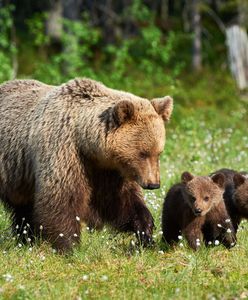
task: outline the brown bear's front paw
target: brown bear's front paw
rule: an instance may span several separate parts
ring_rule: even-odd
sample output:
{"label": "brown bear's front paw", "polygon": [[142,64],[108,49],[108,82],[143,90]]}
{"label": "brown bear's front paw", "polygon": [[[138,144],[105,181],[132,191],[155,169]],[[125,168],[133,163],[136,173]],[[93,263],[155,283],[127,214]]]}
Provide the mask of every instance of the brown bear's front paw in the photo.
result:
{"label": "brown bear's front paw", "polygon": [[140,244],[145,247],[148,247],[153,245],[154,243],[152,235],[153,234],[147,231],[149,230],[143,231],[141,231],[137,230],[136,235],[139,245]]}
{"label": "brown bear's front paw", "polygon": [[152,234],[153,234],[154,225],[154,221],[152,216],[148,210],[143,216],[143,218],[136,219],[134,223],[134,231],[136,234],[136,236],[141,245],[146,246],[144,247],[150,246],[154,243],[153,240]]}

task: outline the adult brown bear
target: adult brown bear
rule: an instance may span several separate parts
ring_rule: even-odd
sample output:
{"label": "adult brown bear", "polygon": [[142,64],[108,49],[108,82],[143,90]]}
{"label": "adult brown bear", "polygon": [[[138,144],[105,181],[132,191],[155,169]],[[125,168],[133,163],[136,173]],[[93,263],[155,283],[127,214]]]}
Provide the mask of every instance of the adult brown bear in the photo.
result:
{"label": "adult brown bear", "polygon": [[43,237],[48,240],[58,249],[62,251],[71,249],[73,243],[80,241],[80,221],[84,221],[91,226],[99,228],[106,222],[118,230],[135,232],[144,244],[152,241],[153,219],[143,200],[140,186],[149,189],[158,188],[160,183],[159,176],[159,155],[163,151],[165,140],[164,122],[169,120],[173,106],[173,100],[168,96],[150,101],[125,92],[111,89],[98,82],[88,79],[75,79],[59,86],[50,86],[34,80],[16,80],[0,85],[0,197],[12,212],[13,230],[22,236],[24,224],[28,224],[29,232],[34,236],[41,233],[38,231],[42,228]]}

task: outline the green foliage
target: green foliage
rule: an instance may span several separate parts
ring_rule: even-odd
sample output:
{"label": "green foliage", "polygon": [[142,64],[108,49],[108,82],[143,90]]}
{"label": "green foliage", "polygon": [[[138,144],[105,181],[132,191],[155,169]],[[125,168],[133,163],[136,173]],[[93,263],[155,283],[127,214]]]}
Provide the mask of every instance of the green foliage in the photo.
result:
{"label": "green foliage", "polygon": [[34,46],[43,46],[48,44],[50,40],[49,39],[49,35],[48,37],[45,33],[45,29],[44,25],[46,21],[48,16],[47,13],[36,13],[32,18],[32,19],[27,20],[27,22],[28,28],[33,39]]}
{"label": "green foliage", "polygon": [[[64,30],[61,37],[61,45],[62,51],[56,53],[52,53],[47,58],[37,62],[33,77],[46,82],[55,83],[62,82],[77,76],[86,76],[101,80],[107,84],[115,87],[120,85],[131,86],[133,79],[129,74],[136,73],[143,73],[149,77],[153,77],[157,83],[172,84],[181,71],[183,64],[180,62],[172,60],[174,53],[173,49],[178,42],[178,37],[176,33],[172,31],[165,38],[160,29],[155,24],[155,20],[153,15],[141,1],[135,0],[131,6],[127,8],[125,14],[131,14],[132,18],[136,19],[140,22],[144,22],[144,26],[141,26],[139,34],[136,38],[131,37],[119,40],[116,44],[109,44],[103,47],[101,37],[101,29],[90,26],[89,19],[85,15],[81,21],[60,20],[63,22]],[[28,21],[30,32],[34,41],[34,46],[44,47],[49,47],[50,42],[45,33],[44,27],[45,27],[46,14],[41,14]]]}
{"label": "green foliage", "polygon": [[[61,38],[62,48],[61,52],[53,54],[45,61],[41,61],[37,63],[35,72],[33,76],[40,80],[51,83],[59,83],[78,76],[82,76],[95,77],[95,75],[92,64],[94,60],[94,52],[93,47],[99,43],[100,38],[100,34],[99,30],[91,27],[86,20],[83,22],[79,21],[61,20],[64,27]],[[42,41],[46,39],[44,28],[45,24],[45,19],[43,19],[43,23],[40,23],[41,18],[38,19],[29,20],[30,28],[37,28],[31,32],[33,33],[35,41]],[[49,46],[49,42],[47,41]]]}
{"label": "green foliage", "polygon": [[10,79],[11,79],[13,73],[12,66],[12,57],[16,52],[17,50],[15,46],[11,40],[11,31],[13,24],[12,11],[13,13],[14,7],[11,5],[1,8],[0,9],[0,65],[1,63],[0,72],[0,82]]}

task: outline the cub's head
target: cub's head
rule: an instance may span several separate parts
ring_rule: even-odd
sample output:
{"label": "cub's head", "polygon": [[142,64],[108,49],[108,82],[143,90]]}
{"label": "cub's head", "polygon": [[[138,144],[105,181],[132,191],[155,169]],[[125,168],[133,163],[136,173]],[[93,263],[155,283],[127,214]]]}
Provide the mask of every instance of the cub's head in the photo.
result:
{"label": "cub's head", "polygon": [[248,175],[238,173],[236,174],[235,174],[233,179],[235,187],[234,197],[235,199],[235,203],[237,207],[244,215],[248,217]]}
{"label": "cub's head", "polygon": [[173,100],[168,95],[167,97],[152,100],[151,102],[147,100],[139,98],[124,100],[118,102],[112,107],[108,117],[107,139],[106,144],[108,159],[112,167],[119,170],[122,176],[130,180],[134,180],[142,187],[146,189],[154,189],[160,187],[160,178],[159,157],[164,148],[165,142],[165,130],[164,123],[169,122],[173,107]]}
{"label": "cub's head", "polygon": [[184,196],[186,199],[193,212],[197,216],[203,216],[209,212],[213,206],[219,203],[222,199],[224,190],[225,178],[223,174],[216,174],[211,177],[199,176],[194,176],[188,172],[184,172],[181,177],[182,183],[185,185]]}

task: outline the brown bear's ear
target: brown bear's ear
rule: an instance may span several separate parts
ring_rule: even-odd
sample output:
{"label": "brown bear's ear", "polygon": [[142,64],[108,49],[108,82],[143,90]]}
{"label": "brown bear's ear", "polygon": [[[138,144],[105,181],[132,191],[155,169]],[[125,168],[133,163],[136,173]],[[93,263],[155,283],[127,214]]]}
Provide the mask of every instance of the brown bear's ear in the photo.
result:
{"label": "brown bear's ear", "polygon": [[218,174],[214,174],[211,178],[213,182],[217,184],[220,188],[224,188],[225,182],[225,178],[224,174],[220,173],[216,173]]}
{"label": "brown bear's ear", "polygon": [[156,112],[162,117],[165,122],[168,122],[170,119],[173,109],[173,100],[170,96],[166,96],[162,98],[156,98],[152,100],[151,101],[152,104]]}
{"label": "brown bear's ear", "polygon": [[236,188],[237,188],[245,182],[245,177],[239,173],[238,173],[234,175],[233,179],[235,187]]}
{"label": "brown bear's ear", "polygon": [[134,105],[131,101],[125,100],[118,102],[113,108],[113,118],[117,125],[119,126],[124,123],[130,120],[134,117]]}
{"label": "brown bear's ear", "polygon": [[186,183],[185,184],[192,180],[194,177],[191,173],[187,172],[183,172],[181,176],[181,179],[182,183]]}

